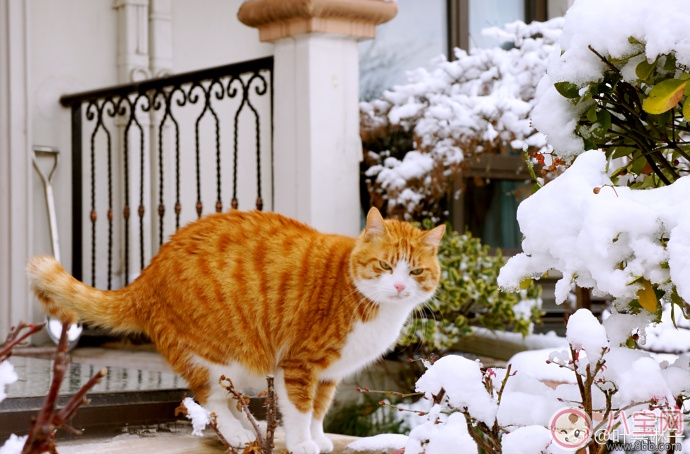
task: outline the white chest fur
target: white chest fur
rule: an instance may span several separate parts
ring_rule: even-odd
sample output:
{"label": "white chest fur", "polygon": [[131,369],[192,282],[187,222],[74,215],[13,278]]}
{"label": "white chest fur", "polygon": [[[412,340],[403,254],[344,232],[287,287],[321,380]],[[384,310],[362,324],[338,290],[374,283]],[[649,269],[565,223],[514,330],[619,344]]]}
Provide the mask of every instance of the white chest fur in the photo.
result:
{"label": "white chest fur", "polygon": [[406,305],[382,304],[376,318],[365,323],[357,322],[353,330],[349,333],[339,359],[320,374],[320,380],[339,380],[358,371],[379,358],[394,345],[399,336],[402,327],[413,308]]}

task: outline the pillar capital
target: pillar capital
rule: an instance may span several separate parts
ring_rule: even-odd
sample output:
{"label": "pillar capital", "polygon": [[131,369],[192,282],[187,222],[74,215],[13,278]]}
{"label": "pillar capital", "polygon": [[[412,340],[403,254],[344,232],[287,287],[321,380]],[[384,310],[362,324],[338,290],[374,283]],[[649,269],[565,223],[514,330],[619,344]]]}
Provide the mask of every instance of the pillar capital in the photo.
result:
{"label": "pillar capital", "polygon": [[377,25],[391,20],[397,13],[397,2],[388,0],[246,0],[238,11],[238,19],[246,25],[259,29],[260,40],[264,42],[278,40],[282,38],[309,33],[330,33],[365,38],[374,38]]}

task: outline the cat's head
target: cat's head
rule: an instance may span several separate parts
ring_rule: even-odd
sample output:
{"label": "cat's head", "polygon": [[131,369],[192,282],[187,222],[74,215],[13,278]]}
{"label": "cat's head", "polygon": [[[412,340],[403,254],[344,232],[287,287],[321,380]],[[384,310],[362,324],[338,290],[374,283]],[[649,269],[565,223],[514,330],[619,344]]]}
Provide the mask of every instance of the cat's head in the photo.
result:
{"label": "cat's head", "polygon": [[358,238],[350,259],[350,270],[357,289],[369,299],[379,304],[398,304],[408,306],[414,306],[431,298],[439,282],[440,268],[437,256],[438,246],[445,230],[445,224],[428,231],[423,231],[414,227],[408,223],[395,220],[384,220],[377,208],[371,208],[368,214],[366,227]]}

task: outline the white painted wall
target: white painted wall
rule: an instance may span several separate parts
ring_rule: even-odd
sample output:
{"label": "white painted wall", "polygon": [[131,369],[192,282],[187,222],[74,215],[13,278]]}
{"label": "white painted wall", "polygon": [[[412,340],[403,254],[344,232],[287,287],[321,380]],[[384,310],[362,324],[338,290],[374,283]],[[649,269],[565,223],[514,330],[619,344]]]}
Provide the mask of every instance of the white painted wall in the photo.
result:
{"label": "white painted wall", "polygon": [[25,3],[21,0],[7,0],[0,3],[0,57],[0,339],[4,339],[11,325],[21,320],[28,321],[31,316],[28,303],[29,291],[24,269],[31,243],[31,188],[29,181],[30,162],[28,153],[30,129],[27,80],[27,31]]}
{"label": "white painted wall", "polygon": [[243,0],[171,0],[173,17],[172,40],[174,49],[173,58],[173,66],[176,72],[182,72],[196,70],[228,63],[243,61],[273,55],[273,44],[259,42],[257,30],[242,24],[236,17]]}
{"label": "white painted wall", "polygon": [[[5,0],[0,3],[0,94],[0,343],[4,338],[10,325],[20,320],[39,321],[43,318],[40,310],[30,294],[24,272],[26,262],[32,255],[52,253],[43,184],[31,165],[30,154],[33,144],[57,147],[61,152],[61,159],[54,182],[62,260],[67,269],[71,269],[71,158],[70,111],[59,104],[60,95],[110,86],[123,82],[121,57],[118,53],[118,40],[128,35],[116,8],[122,0]],[[141,51],[147,52],[149,44],[162,46],[163,50],[141,57],[155,69],[165,67],[167,58],[174,72],[181,72],[266,56],[272,53],[272,44],[259,43],[257,31],[241,24],[235,16],[242,0],[150,0],[159,9],[170,11],[171,27],[157,29],[149,36],[149,21],[140,21],[144,34],[132,35],[146,38]],[[104,245],[106,214],[103,207],[99,213],[99,244]],[[116,252],[115,272],[122,274],[121,249]],[[97,183],[99,199],[105,198],[105,183],[101,177]],[[84,208],[89,209],[89,184],[85,180]],[[266,207],[271,209],[270,183],[265,186]],[[104,270],[105,253],[98,250],[99,269]],[[270,181],[270,161],[266,159],[265,177]],[[113,137],[113,149],[116,153],[122,144]],[[147,5],[149,0],[132,0],[128,3]],[[116,177],[124,172],[121,164],[115,166]],[[115,193],[115,202],[121,206],[121,191]],[[270,128],[267,136],[262,136],[269,151]],[[170,44],[170,56],[165,54],[165,40]],[[115,219],[121,219],[121,209],[115,209]],[[121,234],[121,225],[115,224],[116,234]],[[104,281],[99,277],[97,286],[104,287]],[[242,128],[254,130],[241,120]],[[246,202],[240,205],[246,209],[253,206]],[[226,132],[223,139],[231,139],[232,135]],[[51,162],[46,159],[42,163],[48,168]],[[85,239],[86,253],[91,240]],[[88,154],[88,136],[84,147]],[[105,137],[99,136],[97,141],[103,142]]]}

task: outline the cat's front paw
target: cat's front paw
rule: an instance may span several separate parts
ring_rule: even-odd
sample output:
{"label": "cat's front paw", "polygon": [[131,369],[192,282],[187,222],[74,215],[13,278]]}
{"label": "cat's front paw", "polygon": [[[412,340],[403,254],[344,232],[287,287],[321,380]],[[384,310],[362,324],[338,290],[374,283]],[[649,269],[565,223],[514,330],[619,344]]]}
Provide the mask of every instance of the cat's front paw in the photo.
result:
{"label": "cat's front paw", "polygon": [[314,437],[314,441],[319,448],[321,453],[331,453],[334,448],[332,441],[325,435],[322,435]]}
{"label": "cat's front paw", "polygon": [[[307,440],[293,445],[288,444],[287,449],[292,454],[320,454],[320,450],[319,445],[315,442],[311,440]],[[332,444],[331,447],[332,450]]]}

